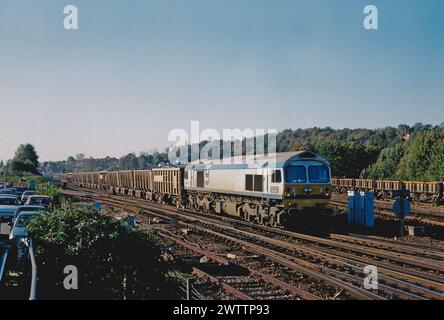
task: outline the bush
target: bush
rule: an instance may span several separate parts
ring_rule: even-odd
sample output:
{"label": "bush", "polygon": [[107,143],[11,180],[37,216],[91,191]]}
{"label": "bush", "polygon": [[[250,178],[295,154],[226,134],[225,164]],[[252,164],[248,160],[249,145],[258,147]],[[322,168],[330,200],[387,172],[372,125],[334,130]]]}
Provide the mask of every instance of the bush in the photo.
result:
{"label": "bush", "polygon": [[62,196],[58,188],[54,187],[44,188],[43,189],[41,185],[40,188],[38,190],[38,194],[49,196],[51,199],[52,207],[60,205],[62,200]]}
{"label": "bush", "polygon": [[[34,241],[39,272],[39,297],[50,299],[151,299],[164,298],[171,294],[170,285],[166,277],[167,267],[160,258],[161,253],[151,234],[139,231],[129,231],[112,217],[100,214],[91,209],[74,206],[68,203],[63,203],[61,207],[50,214],[39,216],[31,220],[28,226],[29,235]],[[64,290],[63,281],[66,276],[63,272],[66,265],[75,265],[78,269],[79,290]]]}

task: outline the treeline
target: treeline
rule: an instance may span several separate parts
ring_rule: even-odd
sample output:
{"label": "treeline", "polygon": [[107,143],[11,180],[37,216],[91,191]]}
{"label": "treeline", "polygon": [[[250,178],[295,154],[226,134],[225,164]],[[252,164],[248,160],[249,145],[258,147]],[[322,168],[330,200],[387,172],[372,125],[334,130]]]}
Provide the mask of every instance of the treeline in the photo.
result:
{"label": "treeline", "polygon": [[436,128],[434,129],[426,129],[416,133],[407,141],[403,143],[399,143],[382,150],[376,162],[362,174],[370,178],[381,179],[396,179],[409,180],[432,181],[444,181],[444,128]]}
{"label": "treeline", "polygon": [[364,129],[357,129],[353,130],[347,129],[338,130],[314,128],[305,130],[287,130],[279,134],[277,138],[278,151],[285,151],[308,150],[319,153],[331,161],[333,175],[337,177],[380,179],[399,179],[406,180],[439,181],[444,180],[444,123],[435,127],[419,123],[411,127],[402,124],[396,128],[388,127],[374,130]]}
{"label": "treeline", "polygon": [[42,174],[50,176],[65,172],[86,172],[101,171],[105,170],[109,171],[120,170],[126,170],[147,169],[161,165],[168,164],[168,154],[165,152],[161,153],[157,151],[152,153],[142,153],[138,155],[131,153],[119,158],[112,157],[100,158],[88,158],[81,154],[75,156],[70,156],[67,160],[61,161],[41,163],[39,169]]}
{"label": "treeline", "polygon": [[[276,148],[278,152],[308,150],[321,154],[331,161],[333,175],[337,177],[386,179],[425,180],[444,180],[444,123],[439,126],[425,125],[418,123],[413,126],[403,125],[374,129],[349,129],[315,128],[291,130],[285,130],[277,134],[276,141]],[[41,171],[46,174],[52,174],[64,172],[79,172],[107,170],[145,169],[160,165],[168,164],[168,153],[153,153],[129,154],[119,159],[109,157],[101,159],[86,158],[82,155],[69,158],[65,161],[44,163],[41,167]],[[243,150],[252,143],[251,139],[243,142]],[[214,143],[222,145],[221,140]]]}

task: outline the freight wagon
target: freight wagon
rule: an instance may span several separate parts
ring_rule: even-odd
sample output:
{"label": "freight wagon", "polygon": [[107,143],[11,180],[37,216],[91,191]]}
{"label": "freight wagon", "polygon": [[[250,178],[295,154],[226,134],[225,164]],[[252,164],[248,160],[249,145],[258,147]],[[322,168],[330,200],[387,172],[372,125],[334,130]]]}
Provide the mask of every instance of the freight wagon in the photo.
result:
{"label": "freight wagon", "polygon": [[377,180],[355,179],[340,179],[334,178],[332,180],[333,188],[336,192],[343,193],[350,191],[373,191],[378,199],[393,199],[396,191],[401,190],[409,190],[411,200],[415,202],[426,202],[438,204],[442,203],[443,199],[443,193],[444,189],[443,182],[424,182],[410,181],[388,180]]}

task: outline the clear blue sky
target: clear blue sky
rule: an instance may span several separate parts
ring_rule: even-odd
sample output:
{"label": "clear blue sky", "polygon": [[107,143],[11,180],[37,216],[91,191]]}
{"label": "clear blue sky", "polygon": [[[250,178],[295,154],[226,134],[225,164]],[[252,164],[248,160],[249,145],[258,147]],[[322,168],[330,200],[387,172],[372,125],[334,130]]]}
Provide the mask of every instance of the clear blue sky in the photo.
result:
{"label": "clear blue sky", "polygon": [[[438,124],[444,120],[444,0],[377,0],[371,1],[349,0],[300,1],[294,0],[52,0],[0,0],[0,160],[11,158],[18,144],[28,142],[35,144],[42,160],[59,160],[81,152],[89,156],[120,155],[168,146],[167,133],[174,128],[189,129],[191,120],[200,120],[202,128],[303,128],[317,126],[373,128],[404,123],[411,124],[418,122]],[[379,9],[379,31],[367,31],[362,28],[363,9],[366,4],[376,4]],[[63,30],[63,6],[74,3],[79,9],[79,31]]]}

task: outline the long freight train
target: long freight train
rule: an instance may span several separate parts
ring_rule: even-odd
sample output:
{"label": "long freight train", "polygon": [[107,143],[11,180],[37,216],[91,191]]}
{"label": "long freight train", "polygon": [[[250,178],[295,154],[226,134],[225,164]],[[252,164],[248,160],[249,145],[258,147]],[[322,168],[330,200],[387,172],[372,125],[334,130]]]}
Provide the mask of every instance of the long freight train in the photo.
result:
{"label": "long freight train", "polygon": [[385,180],[352,179],[341,179],[333,178],[332,181],[333,191],[340,193],[345,193],[348,191],[373,191],[377,199],[393,199],[398,190],[409,190],[411,200],[415,202],[425,202],[439,204],[443,202],[444,185],[443,182],[429,182],[407,181]]}
{"label": "long freight train", "polygon": [[249,157],[233,157],[222,161],[200,160],[193,162],[182,168],[154,168],[150,170],[110,171],[60,174],[60,180],[64,183],[105,190],[110,193],[146,199],[151,201],[173,205],[180,207],[233,216],[258,223],[275,226],[280,225],[290,217],[307,208],[328,208],[331,192],[331,171],[329,163],[326,159],[312,152],[300,151],[273,154],[265,156]]}

